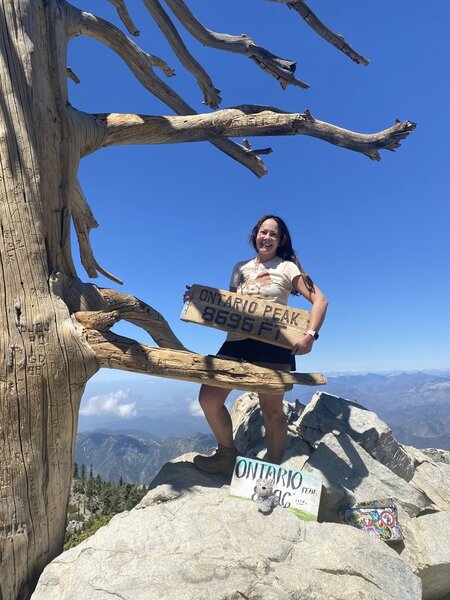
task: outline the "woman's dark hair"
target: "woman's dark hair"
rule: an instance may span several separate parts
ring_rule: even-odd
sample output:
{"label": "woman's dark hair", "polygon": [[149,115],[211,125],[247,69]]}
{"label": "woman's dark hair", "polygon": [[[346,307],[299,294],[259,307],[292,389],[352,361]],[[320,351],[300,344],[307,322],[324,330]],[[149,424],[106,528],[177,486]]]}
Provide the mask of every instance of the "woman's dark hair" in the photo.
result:
{"label": "woman's dark hair", "polygon": [[[284,260],[290,261],[297,265],[302,275],[304,281],[309,291],[314,292],[314,284],[312,280],[301,265],[294,251],[290,234],[286,224],[283,219],[275,215],[265,215],[261,217],[253,228],[249,238],[249,242],[257,252],[256,240],[258,232],[264,221],[271,219],[275,220],[278,226],[280,237],[280,243],[275,254]],[[292,293],[298,296],[298,294],[294,289]]]}

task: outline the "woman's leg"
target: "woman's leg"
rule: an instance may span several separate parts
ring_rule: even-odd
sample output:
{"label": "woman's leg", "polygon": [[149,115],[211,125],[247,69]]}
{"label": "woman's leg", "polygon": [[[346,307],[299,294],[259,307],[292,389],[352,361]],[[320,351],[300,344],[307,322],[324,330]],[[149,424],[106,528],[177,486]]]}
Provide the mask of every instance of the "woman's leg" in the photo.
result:
{"label": "woman's leg", "polygon": [[209,425],[213,432],[219,444],[226,447],[233,447],[233,433],[231,417],[225,405],[225,402],[231,390],[207,385],[202,385],[200,389],[199,398],[199,402]]}
{"label": "woman's leg", "polygon": [[230,414],[225,406],[225,402],[230,390],[210,386],[206,385],[202,385],[200,390],[199,401],[208,422],[218,442],[218,447],[215,453],[210,456],[196,455],[193,460],[195,466],[201,470],[210,473],[221,473],[231,477],[233,472],[237,455],[237,451],[234,446],[232,424]]}
{"label": "woman's leg", "polygon": [[[267,451],[266,460],[274,464],[280,464],[286,447],[287,437],[287,419],[283,409],[283,394],[274,395],[265,393],[259,393],[259,402],[263,416],[265,425]],[[290,371],[290,365],[284,364],[280,364],[258,363],[259,365],[279,370]]]}

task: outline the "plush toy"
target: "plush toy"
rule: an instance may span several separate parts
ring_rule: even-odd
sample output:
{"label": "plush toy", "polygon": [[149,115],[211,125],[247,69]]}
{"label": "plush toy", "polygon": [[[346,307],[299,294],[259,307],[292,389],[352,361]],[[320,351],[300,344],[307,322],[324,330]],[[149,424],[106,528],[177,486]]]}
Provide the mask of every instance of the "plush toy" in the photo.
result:
{"label": "plush toy", "polygon": [[264,514],[270,514],[275,506],[279,505],[279,498],[274,492],[274,481],[271,479],[257,479],[254,489],[254,498],[258,505],[258,511]]}

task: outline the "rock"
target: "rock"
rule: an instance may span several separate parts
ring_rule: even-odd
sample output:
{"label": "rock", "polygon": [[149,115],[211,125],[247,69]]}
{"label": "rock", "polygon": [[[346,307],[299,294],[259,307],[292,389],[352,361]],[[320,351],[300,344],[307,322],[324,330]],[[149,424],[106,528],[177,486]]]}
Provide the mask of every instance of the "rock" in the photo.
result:
{"label": "rock", "polygon": [[414,462],[415,470],[411,483],[424,492],[432,501],[437,508],[448,511],[450,510],[450,452],[432,449],[432,453],[428,448],[426,454],[423,450],[419,450],[406,445],[405,449],[408,453]]}
{"label": "rock", "polygon": [[[230,478],[220,474],[213,475],[201,471],[194,466],[192,462],[194,457],[197,453],[194,452],[185,454],[165,464],[158,474],[152,481],[149,487],[152,489],[162,486],[169,486],[164,488],[166,494],[170,488],[170,494],[177,493],[181,493],[187,490],[191,490],[197,487],[219,487],[229,482]],[[179,462],[184,466],[181,470],[179,467]],[[143,501],[147,500],[147,496],[142,500]]]}
{"label": "rock", "polygon": [[329,523],[301,522],[289,511],[277,506],[269,517],[262,515],[253,502],[228,497],[228,486],[216,487],[201,487],[185,488],[185,483],[192,474],[192,468],[184,461],[162,468],[160,480],[172,479],[174,486],[164,484],[153,489],[143,501],[140,509],[116,516],[109,524],[83,543],[59,556],[46,568],[31,600],[106,600],[116,596],[126,600],[199,600],[243,600],[292,600],[296,598],[343,600],[419,600],[421,596],[421,581],[404,562],[387,545],[351,527]]}
{"label": "rock", "polygon": [[[265,432],[262,414],[259,408],[258,397],[257,393],[245,393],[235,401],[231,414],[233,425],[233,432],[236,447],[241,455],[256,457],[263,460],[266,452],[266,447],[264,437]],[[301,470],[311,451],[311,446],[298,436],[298,423],[305,406],[296,400],[294,405],[284,401],[284,410],[287,416],[288,424],[288,440],[284,460],[291,459],[290,463],[292,468]]]}
{"label": "rock", "polygon": [[431,512],[411,518],[399,505],[398,510],[398,520],[401,526],[404,538],[403,544],[396,544],[392,547],[397,551],[401,559],[405,561],[422,580],[424,600],[444,600],[445,595],[450,592],[450,513],[441,511]]}
{"label": "rock", "polygon": [[428,458],[432,459],[435,463],[444,463],[450,466],[450,453],[449,451],[437,448],[422,448],[421,453],[425,454]]}
{"label": "rock", "polygon": [[82,530],[83,524],[81,521],[73,520],[71,520],[67,522],[66,529],[66,535],[73,535],[80,532]]}
{"label": "rock", "polygon": [[450,592],[450,514],[446,512],[437,512],[421,516],[412,521],[420,551],[417,567],[417,572],[423,583],[423,600],[437,600],[441,599]]}
{"label": "rock", "polygon": [[316,445],[326,433],[332,432],[337,433],[343,432],[347,434],[375,459],[386,466],[398,476],[408,481],[414,476],[414,465],[407,453],[395,439],[389,427],[372,412],[358,404],[333,395],[322,392],[317,392],[301,415],[299,432],[302,437],[312,445]]}
{"label": "rock", "polygon": [[[336,436],[331,433],[326,433],[322,438],[317,448],[305,462],[304,469],[314,472],[322,477],[324,487],[321,500],[319,516],[321,521],[339,521],[339,510],[346,505],[366,501],[376,500],[390,497],[403,506],[410,516],[414,516],[430,505],[430,500],[425,494],[396,475],[388,468],[374,459],[358,444],[353,441],[350,436],[342,433]],[[286,464],[290,466],[290,460]]]}
{"label": "rock", "polygon": [[312,452],[311,448],[305,441],[300,438],[295,438],[289,437],[287,448],[284,454],[282,465],[297,470],[302,470],[304,467]]}
{"label": "rock", "polygon": [[235,445],[241,455],[247,455],[250,453],[255,455],[265,449],[264,434],[265,432],[262,414],[259,408],[257,393],[249,392],[236,399],[232,409],[231,414],[233,425],[233,432]]}

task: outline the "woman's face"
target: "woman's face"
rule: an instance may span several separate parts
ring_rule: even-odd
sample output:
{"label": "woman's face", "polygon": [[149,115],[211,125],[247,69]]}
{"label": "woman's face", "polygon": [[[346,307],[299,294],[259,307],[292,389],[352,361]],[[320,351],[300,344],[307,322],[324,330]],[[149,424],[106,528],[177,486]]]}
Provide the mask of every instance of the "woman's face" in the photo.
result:
{"label": "woman's face", "polygon": [[280,234],[278,224],[274,219],[270,218],[262,222],[256,237],[256,247],[260,261],[262,262],[266,262],[274,258],[276,255],[277,250],[280,244]]}

